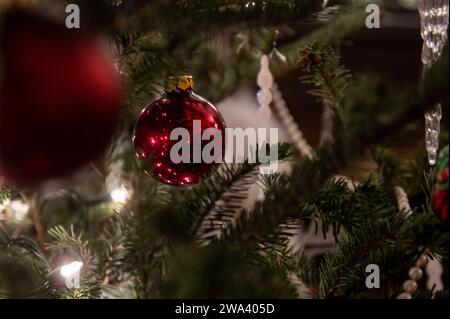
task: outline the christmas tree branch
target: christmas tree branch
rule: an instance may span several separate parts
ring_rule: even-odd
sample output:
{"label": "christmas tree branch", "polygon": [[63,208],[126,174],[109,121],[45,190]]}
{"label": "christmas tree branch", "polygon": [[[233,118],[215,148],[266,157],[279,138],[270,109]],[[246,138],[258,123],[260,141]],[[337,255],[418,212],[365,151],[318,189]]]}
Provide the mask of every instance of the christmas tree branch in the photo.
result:
{"label": "christmas tree branch", "polygon": [[[205,0],[197,0],[195,1],[157,1],[143,6],[133,15],[126,20],[129,21],[127,28],[148,29],[146,30],[158,29],[169,30],[169,33],[175,31],[180,33],[187,32],[191,33],[206,32],[215,32],[233,24],[274,24],[289,21],[296,21],[309,16],[313,13],[322,10],[322,3],[314,0],[278,0],[256,1],[234,0],[218,0],[213,2]],[[342,3],[346,1],[339,1]]]}
{"label": "christmas tree branch", "polygon": [[[247,243],[258,242],[266,235],[272,232],[274,228],[281,224],[289,217],[297,217],[301,204],[309,199],[316,192],[322,188],[327,179],[352,162],[356,156],[373,143],[396,130],[406,121],[405,117],[410,120],[410,114],[419,115],[423,109],[420,99],[416,99],[415,103],[411,105],[411,97],[392,91],[382,98],[374,93],[372,86],[384,86],[381,82],[365,81],[355,81],[357,85],[351,88],[352,99],[347,101],[343,113],[343,118],[346,123],[346,130],[338,132],[336,142],[332,145],[327,145],[321,148],[318,153],[318,159],[313,161],[305,160],[297,164],[292,173],[291,177],[282,177],[281,181],[286,180],[282,183],[278,183],[278,187],[274,187],[266,197],[265,201],[257,204],[254,210],[248,214],[242,214],[236,223],[236,227],[226,233],[222,240],[233,242]],[[379,105],[384,105],[383,111],[374,116],[371,109]],[[383,114],[389,114],[390,121],[376,121]],[[362,107],[366,109],[357,109]]]}
{"label": "christmas tree branch", "polygon": [[[219,230],[214,225],[218,224],[222,225],[221,229],[229,223],[225,220],[231,220],[240,211],[235,209],[240,207],[242,202],[247,198],[246,193],[249,187],[255,182],[251,177],[255,175],[261,164],[257,161],[253,163],[234,164],[230,165],[226,164],[211,177],[203,181],[198,185],[184,191],[172,193],[176,197],[170,202],[176,202],[178,203],[174,208],[172,204],[167,207],[167,211],[161,214],[162,218],[161,225],[168,225],[163,229],[177,229],[173,234],[178,237],[193,238],[197,239],[199,235],[199,231],[204,232]],[[291,156],[290,147],[286,144],[278,144],[278,159],[281,161]],[[220,200],[225,201],[222,205],[218,205]],[[205,225],[205,217],[210,217]],[[214,216],[208,215],[214,210]],[[207,227],[213,225],[211,230]]]}

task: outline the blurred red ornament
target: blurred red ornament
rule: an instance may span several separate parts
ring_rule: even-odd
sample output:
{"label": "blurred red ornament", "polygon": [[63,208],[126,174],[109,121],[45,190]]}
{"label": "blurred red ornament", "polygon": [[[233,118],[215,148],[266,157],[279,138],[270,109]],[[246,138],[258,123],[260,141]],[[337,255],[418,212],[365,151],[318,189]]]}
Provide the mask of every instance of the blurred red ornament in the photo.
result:
{"label": "blurred red ornament", "polygon": [[61,23],[24,11],[11,11],[4,18],[0,36],[0,62],[2,73],[0,79],[0,174],[12,182],[21,185],[32,185],[49,179],[61,177],[71,173],[102,153],[112,136],[118,121],[121,100],[120,81],[112,62],[94,37],[79,29],[68,29]]}
{"label": "blurred red ornament", "polygon": [[[183,76],[169,79],[165,95],[152,103],[144,109],[137,121],[135,128],[133,139],[137,157],[144,161],[146,172],[158,180],[169,185],[184,186],[196,184],[202,179],[210,175],[223,159],[225,150],[225,123],[221,115],[211,103],[192,92],[192,76]],[[202,157],[198,163],[193,146],[189,153],[189,161],[176,163],[170,157],[172,147],[180,140],[170,140],[170,134],[176,128],[185,128],[189,133],[188,147],[195,143],[197,137],[202,150],[209,140],[201,140],[204,130],[212,128],[220,132],[220,154],[215,154],[217,160],[208,164]],[[195,119],[201,127],[200,131],[196,131],[194,124]]]}
{"label": "blurred red ornament", "polygon": [[436,178],[437,182],[447,182],[449,178],[449,170],[448,166],[447,166],[436,174]]}
{"label": "blurred red ornament", "polygon": [[449,194],[448,190],[436,190],[433,194],[433,209],[435,213],[441,222],[445,227],[448,231],[449,227],[448,213],[449,199]]}
{"label": "blurred red ornament", "polygon": [[433,208],[434,212],[439,219],[447,230],[449,229],[448,209],[449,203],[449,146],[447,145],[439,152],[436,165],[437,172],[436,173],[436,182],[434,186],[433,197],[432,196],[433,204]]}

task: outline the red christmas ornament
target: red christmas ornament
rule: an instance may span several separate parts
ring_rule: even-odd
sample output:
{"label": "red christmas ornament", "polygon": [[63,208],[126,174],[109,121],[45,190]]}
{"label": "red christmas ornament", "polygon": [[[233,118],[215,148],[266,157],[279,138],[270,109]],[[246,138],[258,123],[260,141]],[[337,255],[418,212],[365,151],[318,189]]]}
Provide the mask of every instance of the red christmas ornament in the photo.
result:
{"label": "red christmas ornament", "polygon": [[449,227],[448,211],[449,201],[449,192],[445,190],[436,190],[433,194],[433,208],[435,213],[438,217],[444,226],[448,229]]}
{"label": "red christmas ornament", "polygon": [[[192,76],[183,76],[169,79],[165,95],[152,103],[144,109],[137,121],[135,128],[133,140],[137,157],[144,161],[146,172],[163,183],[179,186],[186,186],[196,184],[202,179],[210,175],[224,157],[225,145],[225,123],[221,115],[211,103],[192,92]],[[182,138],[171,138],[171,133],[177,128],[188,132],[187,143],[179,144],[188,147],[183,150],[172,151],[177,143],[182,143]],[[213,151],[207,153],[214,155],[215,161],[205,160],[200,152],[208,143],[216,143],[219,152]],[[213,135],[208,139],[202,140],[203,134],[207,128],[219,134]],[[171,150],[173,155],[185,155],[187,160],[176,162],[171,154]],[[183,153],[186,149],[188,153]]]}
{"label": "red christmas ornament", "polygon": [[24,11],[11,11],[4,18],[0,36],[0,64],[2,73],[0,77],[0,174],[12,182],[21,185],[30,185],[69,174],[101,153],[109,141],[118,121],[121,100],[120,81],[113,64],[94,37],[79,29],[67,29],[64,24]]}

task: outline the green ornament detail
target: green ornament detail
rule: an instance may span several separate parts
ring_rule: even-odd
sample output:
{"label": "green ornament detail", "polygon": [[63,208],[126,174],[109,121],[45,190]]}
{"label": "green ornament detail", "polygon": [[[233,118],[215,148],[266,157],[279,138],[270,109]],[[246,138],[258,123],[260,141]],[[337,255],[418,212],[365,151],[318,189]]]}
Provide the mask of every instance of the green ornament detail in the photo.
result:
{"label": "green ornament detail", "polygon": [[449,189],[449,165],[448,167],[449,159],[449,146],[446,146],[439,152],[436,167],[436,181],[435,190],[441,190],[448,191]]}
{"label": "green ornament detail", "polygon": [[446,167],[448,166],[449,160],[449,147],[448,145],[442,149],[441,150],[439,153],[436,166],[438,171],[440,171]]}

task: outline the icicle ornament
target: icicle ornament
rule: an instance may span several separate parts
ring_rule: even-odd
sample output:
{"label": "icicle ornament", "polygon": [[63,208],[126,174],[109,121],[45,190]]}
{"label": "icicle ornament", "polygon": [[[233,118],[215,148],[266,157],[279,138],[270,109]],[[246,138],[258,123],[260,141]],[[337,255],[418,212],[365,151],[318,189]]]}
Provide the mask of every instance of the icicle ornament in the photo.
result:
{"label": "icicle ornament", "polygon": [[449,20],[449,0],[418,0],[418,9],[420,14],[421,28],[421,36],[423,40],[422,57],[422,61],[425,66],[431,67],[432,63],[438,60],[441,55],[447,39],[447,31]]}
{"label": "icicle ornament", "polygon": [[[442,54],[442,52],[447,40],[447,31],[449,20],[449,0],[418,0],[418,9],[420,14],[421,28],[421,37],[423,38],[422,57],[421,55],[422,62],[425,68],[430,68],[434,62],[438,60]],[[428,155],[428,161],[431,166],[435,166],[439,142],[440,122],[442,115],[441,104],[437,103],[432,110],[425,112],[425,142]]]}
{"label": "icicle ornament", "polygon": [[412,214],[412,210],[409,203],[409,200],[406,193],[402,187],[398,186],[397,185],[394,189],[394,193],[397,203],[398,209],[404,213],[405,218],[407,218]]}
{"label": "icicle ornament", "polygon": [[277,39],[279,35],[279,30],[275,30],[273,44],[272,42],[273,46],[271,53],[270,51],[269,57],[271,58],[275,57],[276,58],[281,62],[285,64],[287,63],[287,58],[283,53],[278,50],[277,45]]}
{"label": "icicle ornament", "polygon": [[442,258],[441,256],[437,256],[435,255],[433,259],[429,260],[428,264],[426,265],[427,283],[426,283],[428,290],[432,290],[434,286],[434,292],[444,290],[444,283],[442,279],[443,271],[444,271],[441,261],[442,263]]}
{"label": "icicle ornament", "polygon": [[273,83],[273,76],[269,68],[269,60],[267,55],[262,55],[260,61],[260,69],[257,78],[257,84],[260,89],[257,94],[257,100],[260,106],[258,110],[258,114],[260,118],[264,121],[269,121],[271,117],[271,111],[269,107],[273,99],[271,90]]}
{"label": "icicle ornament", "polygon": [[[271,119],[272,113],[270,106],[273,101],[275,110],[292,141],[301,154],[311,159],[314,157],[314,153],[311,147],[305,139],[302,133],[294,119],[290,113],[282,94],[277,85],[269,68],[269,60],[267,55],[262,55],[260,61],[261,67],[257,77],[257,83],[261,90],[257,94],[257,99],[260,106],[258,110],[258,114],[261,123],[266,123]],[[276,49],[276,42],[274,42],[274,49]],[[283,58],[279,60],[283,62]]]}
{"label": "icicle ornament", "polygon": [[437,154],[439,143],[440,125],[440,121],[442,117],[441,103],[437,103],[432,109],[424,113],[425,121],[425,141],[426,149],[428,154],[428,158],[429,164],[433,166],[436,164]]}

